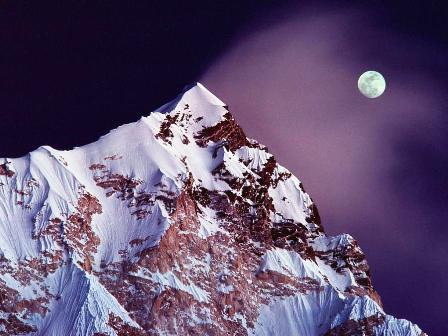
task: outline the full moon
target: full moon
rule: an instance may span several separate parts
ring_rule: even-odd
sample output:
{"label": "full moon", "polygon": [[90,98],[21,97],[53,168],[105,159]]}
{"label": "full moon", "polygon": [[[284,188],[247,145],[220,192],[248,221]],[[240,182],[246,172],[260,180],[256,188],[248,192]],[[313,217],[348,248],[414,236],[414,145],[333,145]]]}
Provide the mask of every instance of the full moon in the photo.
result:
{"label": "full moon", "polygon": [[359,90],[365,97],[370,98],[376,98],[380,96],[384,93],[386,86],[386,82],[383,76],[379,72],[373,71],[366,71],[359,77],[358,82],[358,86]]}

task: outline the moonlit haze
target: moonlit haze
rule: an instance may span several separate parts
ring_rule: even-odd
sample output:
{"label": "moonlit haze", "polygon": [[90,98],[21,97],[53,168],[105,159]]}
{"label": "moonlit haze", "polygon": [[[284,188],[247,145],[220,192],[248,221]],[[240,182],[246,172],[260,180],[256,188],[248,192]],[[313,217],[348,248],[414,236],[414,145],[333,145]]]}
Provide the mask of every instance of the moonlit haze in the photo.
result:
{"label": "moonlit haze", "polygon": [[[383,298],[385,308],[399,317],[406,317],[416,322],[426,319],[441,320],[445,311],[439,308],[448,297],[443,284],[414,273],[416,268],[422,273],[431,272],[437,277],[447,277],[446,262],[448,255],[445,245],[433,238],[441,233],[436,221],[447,216],[444,205],[435,201],[442,196],[434,175],[446,162],[444,144],[447,139],[438,126],[445,122],[441,107],[446,103],[437,82],[420,66],[429,60],[443,56],[424,50],[425,44],[388,32],[384,26],[377,25],[371,11],[345,10],[311,11],[290,10],[294,15],[246,33],[216,62],[203,75],[201,81],[226,102],[249,136],[263,141],[277,157],[279,162],[301,178],[306,189],[317,203],[326,230],[331,234],[348,232],[358,240],[366,253],[373,275],[374,284]],[[385,94],[377,99],[366,99],[356,88],[356,78],[370,67],[387,75],[388,86]],[[434,290],[441,294],[428,300]],[[426,312],[416,307],[427,306]]]}

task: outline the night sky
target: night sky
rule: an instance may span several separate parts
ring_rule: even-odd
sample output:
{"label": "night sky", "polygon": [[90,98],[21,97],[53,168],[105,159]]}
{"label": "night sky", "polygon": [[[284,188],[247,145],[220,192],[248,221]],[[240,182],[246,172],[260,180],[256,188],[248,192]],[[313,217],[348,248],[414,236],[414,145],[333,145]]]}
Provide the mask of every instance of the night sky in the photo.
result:
{"label": "night sky", "polygon": [[[318,206],[327,232],[334,234],[348,232],[356,238],[365,252],[372,270],[374,285],[382,297],[386,312],[413,321],[431,335],[448,335],[446,319],[448,296],[448,207],[448,27],[448,12],[441,2],[359,1],[269,2],[265,1],[189,2],[80,2],[76,3],[3,1],[0,5],[0,94],[1,128],[0,157],[19,157],[43,144],[66,150],[91,142],[122,124],[135,121],[172,98],[187,84],[199,80],[227,104],[248,135],[267,145],[280,162],[300,178]],[[356,88],[357,77],[366,70],[378,70],[385,76],[388,86],[384,95],[372,100],[363,97]]]}

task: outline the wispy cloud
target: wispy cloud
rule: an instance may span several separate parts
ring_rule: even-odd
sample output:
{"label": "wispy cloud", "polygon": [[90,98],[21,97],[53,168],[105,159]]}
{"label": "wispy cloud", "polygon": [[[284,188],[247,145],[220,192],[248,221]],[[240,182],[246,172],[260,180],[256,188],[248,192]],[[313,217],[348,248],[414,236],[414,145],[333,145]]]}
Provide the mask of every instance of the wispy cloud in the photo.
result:
{"label": "wispy cloud", "polygon": [[[429,331],[441,331],[444,311],[441,307],[448,299],[446,282],[438,280],[448,277],[448,253],[446,248],[448,212],[445,208],[448,192],[448,135],[447,100],[436,76],[437,68],[430,60],[440,58],[441,51],[423,41],[399,35],[383,26],[378,14],[358,8],[351,9],[305,12],[295,11],[286,19],[271,26],[254,30],[243,37],[204,74],[201,80],[231,107],[231,111],[250,136],[265,143],[283,164],[303,180],[306,189],[317,202],[327,231],[332,234],[347,232],[359,240],[368,257],[374,276],[374,281],[389,312],[413,320]],[[365,70],[379,70],[387,80],[386,93],[378,99],[366,99],[357,90],[357,78]]]}

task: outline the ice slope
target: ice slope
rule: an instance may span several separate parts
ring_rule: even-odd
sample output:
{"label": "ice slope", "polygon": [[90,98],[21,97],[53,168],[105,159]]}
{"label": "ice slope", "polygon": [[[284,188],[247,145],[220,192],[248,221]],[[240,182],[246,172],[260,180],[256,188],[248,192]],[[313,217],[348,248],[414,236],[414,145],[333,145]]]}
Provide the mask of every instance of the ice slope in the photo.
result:
{"label": "ice slope", "polygon": [[197,82],[186,88],[177,98],[134,123],[123,125],[91,144],[65,151],[43,146],[21,158],[4,158],[0,163],[0,335],[153,335],[157,334],[252,335],[423,335],[422,331],[409,321],[396,319],[383,312],[379,297],[371,283],[368,265],[356,241],[348,235],[329,237],[325,235],[316,207],[299,180],[277,162],[264,146],[246,137],[231,115],[226,105]]}

